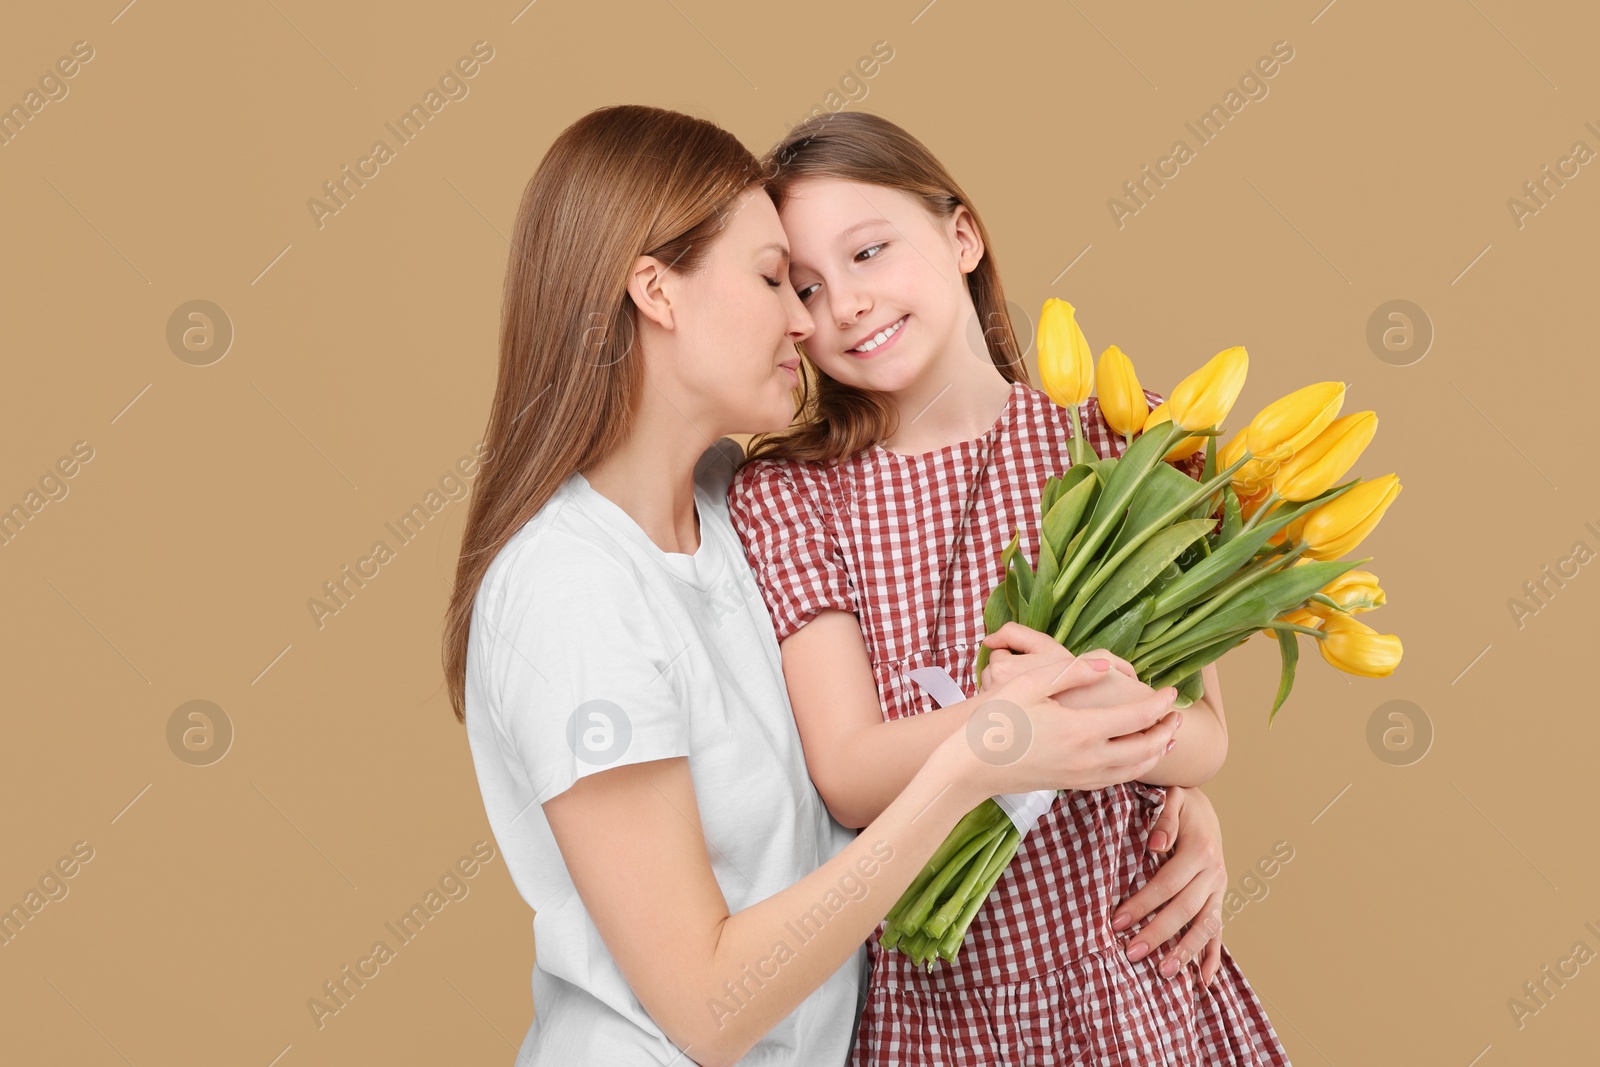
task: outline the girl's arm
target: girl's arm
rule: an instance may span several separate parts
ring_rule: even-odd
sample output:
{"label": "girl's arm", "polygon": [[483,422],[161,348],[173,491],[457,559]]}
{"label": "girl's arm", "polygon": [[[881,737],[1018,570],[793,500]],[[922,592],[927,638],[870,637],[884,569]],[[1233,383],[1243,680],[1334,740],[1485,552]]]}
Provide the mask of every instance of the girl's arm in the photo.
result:
{"label": "girl's arm", "polygon": [[825,609],[782,641],[780,648],[785,679],[810,775],[834,819],[847,828],[863,828],[881,813],[910,780],[929,755],[947,736],[962,731],[975,708],[994,694],[967,700],[893,721],[884,721],[866,645],[857,617],[848,611]]}
{"label": "girl's arm", "polygon": [[[910,780],[915,771],[945,737],[962,730],[975,709],[995,696],[989,691],[948,706],[892,721],[884,721],[865,641],[855,614],[828,608],[783,640],[781,647],[783,669],[809,772],[835,820],[846,827],[861,828],[875,818]],[[1202,670],[1207,697],[1185,709],[1180,741],[1142,780],[1155,785],[1199,786],[1215,775],[1226,755],[1226,730],[1214,664]],[[1096,685],[1075,691],[1070,701],[1074,707],[1109,707],[1149,695],[1150,687],[1110,670]],[[1012,623],[1025,637],[1006,646],[1023,651],[1033,648],[1026,635],[1048,644],[1052,656],[1070,661],[1071,655],[1048,636]],[[1042,662],[1024,654],[1015,661],[1017,671]]]}
{"label": "girl's arm", "polygon": [[961,818],[990,793],[1029,790],[1064,774],[1090,781],[1112,781],[1148,771],[1173,735],[1170,691],[1121,708],[1086,713],[1079,726],[1056,715],[1046,697],[1066,687],[1082,685],[1096,674],[1087,662],[1064,673],[1053,667],[1024,676],[1006,688],[1005,695],[1030,719],[1032,741],[1014,762],[1002,765],[983,760],[962,736],[941,742],[877,819],[832,859],[800,881],[732,915],[710,865],[687,756],[627,764],[592,773],[542,806],[578,893],[630,987],[662,1031],[696,1063],[714,1067],[733,1063],[853,956]]}

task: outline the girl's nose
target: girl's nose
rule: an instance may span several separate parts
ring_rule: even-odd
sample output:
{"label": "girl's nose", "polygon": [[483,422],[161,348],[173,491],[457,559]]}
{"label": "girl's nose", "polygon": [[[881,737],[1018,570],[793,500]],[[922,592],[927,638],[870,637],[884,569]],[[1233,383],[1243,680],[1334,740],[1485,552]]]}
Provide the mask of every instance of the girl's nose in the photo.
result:
{"label": "girl's nose", "polygon": [[856,325],[862,314],[872,306],[870,298],[862,291],[852,288],[847,291],[838,289],[834,289],[830,303],[830,307],[834,314],[841,330],[847,330]]}

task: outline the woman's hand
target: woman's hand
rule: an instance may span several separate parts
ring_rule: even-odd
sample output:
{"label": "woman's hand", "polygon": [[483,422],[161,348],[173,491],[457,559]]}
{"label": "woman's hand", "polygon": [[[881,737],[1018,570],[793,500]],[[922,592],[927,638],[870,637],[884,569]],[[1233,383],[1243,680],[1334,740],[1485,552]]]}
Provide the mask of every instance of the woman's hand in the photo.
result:
{"label": "woman's hand", "polygon": [[1112,930],[1124,930],[1155,910],[1155,916],[1128,946],[1128,958],[1136,962],[1178,932],[1185,923],[1198,919],[1173,951],[1164,956],[1159,972],[1169,978],[1202,951],[1201,980],[1209,987],[1221,964],[1221,902],[1227,886],[1220,822],[1208,798],[1198,788],[1168,787],[1166,804],[1149,837],[1148,846],[1157,853],[1169,850],[1176,839],[1177,848],[1153,878],[1113,913]]}
{"label": "woman's hand", "polygon": [[1172,709],[1176,687],[1123,699],[1110,707],[1080,706],[1077,696],[1097,688],[1100,680],[1117,677],[1106,659],[1082,657],[1062,666],[1059,660],[1045,662],[984,693],[964,726],[942,742],[962,764],[966,782],[986,795],[1060,788],[1092,791],[1145,777],[1172,746],[1183,714]]}

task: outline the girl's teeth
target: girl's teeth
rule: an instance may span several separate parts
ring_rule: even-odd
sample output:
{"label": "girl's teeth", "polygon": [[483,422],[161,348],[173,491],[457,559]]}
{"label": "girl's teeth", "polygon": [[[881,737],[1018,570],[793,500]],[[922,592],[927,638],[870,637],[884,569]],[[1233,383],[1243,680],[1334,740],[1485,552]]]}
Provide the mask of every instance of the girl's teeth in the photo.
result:
{"label": "girl's teeth", "polygon": [[861,352],[869,352],[881,344],[896,332],[900,327],[900,323],[898,322],[852,350]]}

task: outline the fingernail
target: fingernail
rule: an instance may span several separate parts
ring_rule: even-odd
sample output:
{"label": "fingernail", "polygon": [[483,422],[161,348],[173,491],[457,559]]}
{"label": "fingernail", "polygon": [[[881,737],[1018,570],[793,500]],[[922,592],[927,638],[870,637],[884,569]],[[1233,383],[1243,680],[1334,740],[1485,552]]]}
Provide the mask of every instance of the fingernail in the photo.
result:
{"label": "fingernail", "polygon": [[1175,727],[1181,727],[1183,720],[1183,714],[1178,711]]}
{"label": "fingernail", "polygon": [[1121,931],[1132,925],[1131,916],[1127,913],[1120,913],[1114,917],[1111,924],[1114,931]]}
{"label": "fingernail", "polygon": [[1177,738],[1171,738],[1166,747],[1166,751],[1170,752],[1174,746]]}
{"label": "fingernail", "polygon": [[1164,961],[1159,968],[1159,973],[1164,977],[1170,977],[1178,971],[1179,967],[1179,961],[1177,957],[1173,956]]}
{"label": "fingernail", "polygon": [[1109,661],[1102,659],[1093,659],[1088,661],[1092,669],[1099,671],[1103,671],[1108,669],[1110,665]]}
{"label": "fingernail", "polygon": [[1150,847],[1155,850],[1163,850],[1166,846],[1166,831],[1156,831],[1151,836],[1149,840]]}
{"label": "fingernail", "polygon": [[1150,950],[1148,946],[1142,942],[1134,942],[1130,946],[1127,952],[1127,958],[1131,961],[1136,962],[1146,956]]}

